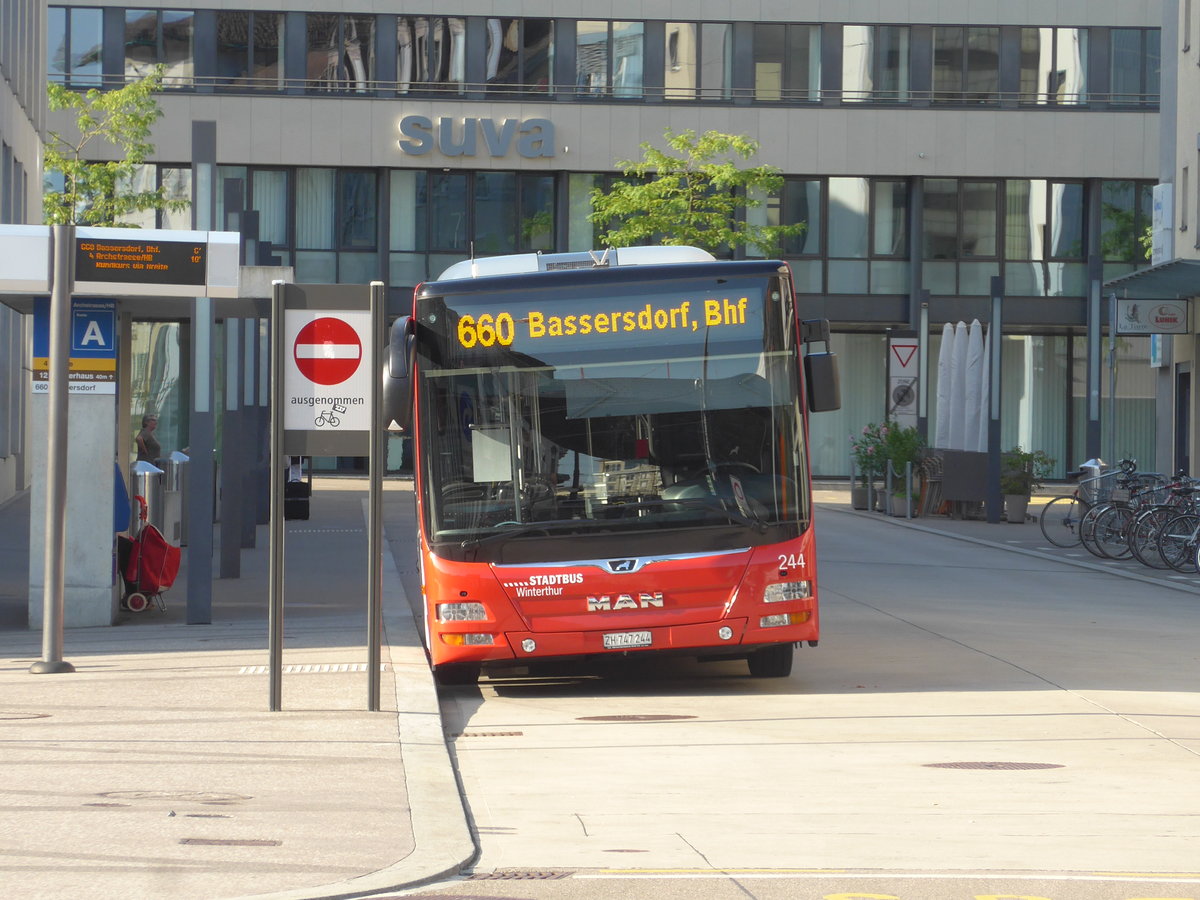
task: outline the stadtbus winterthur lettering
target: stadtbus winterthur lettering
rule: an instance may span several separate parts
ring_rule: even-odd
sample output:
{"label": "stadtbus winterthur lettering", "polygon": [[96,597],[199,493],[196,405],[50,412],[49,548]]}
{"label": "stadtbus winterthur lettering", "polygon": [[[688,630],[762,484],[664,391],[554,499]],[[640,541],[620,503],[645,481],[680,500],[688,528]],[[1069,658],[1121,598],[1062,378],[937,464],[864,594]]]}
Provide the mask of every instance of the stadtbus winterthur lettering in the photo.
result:
{"label": "stadtbus winterthur lettering", "polygon": [[746,325],[748,297],[734,298],[712,298],[697,302],[684,301],[674,306],[655,306],[649,303],[638,309],[615,309],[576,314],[558,315],[530,309],[518,321],[511,312],[485,313],[476,317],[466,314],[460,316],[457,327],[458,342],[464,348],[499,346],[511,346],[521,330],[521,338],[533,341],[546,338],[567,338],[597,334],[620,334],[638,332],[698,331],[700,327],[714,328]]}

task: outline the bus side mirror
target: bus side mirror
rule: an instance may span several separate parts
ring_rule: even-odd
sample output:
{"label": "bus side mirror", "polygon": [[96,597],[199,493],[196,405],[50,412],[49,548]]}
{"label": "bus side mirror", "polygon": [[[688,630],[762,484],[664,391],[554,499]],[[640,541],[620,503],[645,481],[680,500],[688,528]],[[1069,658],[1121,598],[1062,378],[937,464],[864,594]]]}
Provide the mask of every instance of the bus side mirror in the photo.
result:
{"label": "bus side mirror", "polygon": [[413,409],[412,371],[414,339],[411,317],[404,316],[395,320],[390,327],[387,351],[382,373],[383,387],[383,409],[386,423],[394,422],[403,430],[407,431],[411,428]]}
{"label": "bus side mirror", "polygon": [[[804,369],[808,406],[810,412],[834,411],[841,408],[840,391],[840,379],[836,355],[828,349],[830,342],[830,327],[827,318],[801,321],[801,339],[805,346]],[[824,343],[827,348],[819,353],[811,350],[811,345],[818,342]]]}
{"label": "bus side mirror", "polygon": [[822,412],[841,409],[840,392],[840,379],[836,353],[827,352],[807,353],[804,358],[804,369],[809,412]]}

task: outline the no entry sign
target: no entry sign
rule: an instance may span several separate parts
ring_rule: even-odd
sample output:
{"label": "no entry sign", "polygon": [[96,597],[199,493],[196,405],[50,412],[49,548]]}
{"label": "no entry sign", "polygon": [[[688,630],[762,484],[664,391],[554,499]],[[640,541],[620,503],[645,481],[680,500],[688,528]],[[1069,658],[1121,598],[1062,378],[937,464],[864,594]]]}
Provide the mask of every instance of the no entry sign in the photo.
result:
{"label": "no entry sign", "polygon": [[293,355],[298,371],[305,377],[319,385],[337,385],[347,380],[357,371],[362,360],[362,341],[354,328],[343,319],[325,315],[308,323],[302,327],[293,344]]}
{"label": "no entry sign", "polygon": [[284,428],[291,431],[320,431],[328,433],[369,430],[371,425],[370,404],[374,364],[371,358],[371,315],[369,311],[329,310],[286,310],[284,324],[285,358],[284,399],[285,403]]}

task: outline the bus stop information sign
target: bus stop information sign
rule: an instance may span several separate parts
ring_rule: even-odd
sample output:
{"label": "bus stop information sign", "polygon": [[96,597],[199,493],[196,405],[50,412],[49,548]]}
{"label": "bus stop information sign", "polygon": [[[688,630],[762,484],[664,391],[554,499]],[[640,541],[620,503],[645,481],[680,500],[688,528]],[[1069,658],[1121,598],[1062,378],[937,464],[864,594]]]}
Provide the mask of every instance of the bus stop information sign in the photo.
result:
{"label": "bus stop information sign", "polygon": [[136,281],[147,284],[165,284],[202,286],[206,284],[207,241],[145,240],[132,228],[127,239],[118,239],[77,237],[75,243],[75,277],[77,281],[113,283]]}

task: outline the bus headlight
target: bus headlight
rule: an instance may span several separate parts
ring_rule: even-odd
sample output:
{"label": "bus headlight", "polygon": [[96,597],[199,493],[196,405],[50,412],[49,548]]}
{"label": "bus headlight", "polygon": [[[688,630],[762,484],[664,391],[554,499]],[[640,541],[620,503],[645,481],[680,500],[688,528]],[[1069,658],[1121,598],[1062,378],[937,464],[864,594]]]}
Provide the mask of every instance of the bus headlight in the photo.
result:
{"label": "bus headlight", "polygon": [[775,583],[768,585],[764,593],[763,601],[769,603],[807,599],[812,596],[812,582],[808,580],[802,581]]}
{"label": "bus headlight", "polygon": [[441,635],[442,642],[451,646],[461,646],[494,645],[494,635],[485,633],[445,633]]}
{"label": "bus headlight", "polygon": [[786,613],[762,617],[761,616],[759,624],[760,628],[766,628],[805,624],[811,619],[811,612],[805,611],[806,612]]}
{"label": "bus headlight", "polygon": [[486,621],[488,617],[484,605],[480,603],[470,602],[436,604],[436,614],[438,622],[445,622]]}

